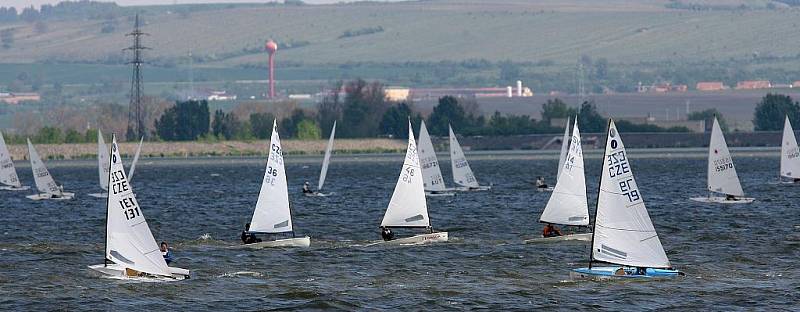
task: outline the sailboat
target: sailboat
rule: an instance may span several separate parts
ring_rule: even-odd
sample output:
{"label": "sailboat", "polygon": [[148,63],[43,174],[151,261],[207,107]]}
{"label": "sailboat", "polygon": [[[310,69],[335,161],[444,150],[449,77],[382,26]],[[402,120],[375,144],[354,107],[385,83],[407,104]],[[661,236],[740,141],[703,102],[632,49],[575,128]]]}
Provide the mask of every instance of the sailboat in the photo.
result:
{"label": "sailboat", "polygon": [[[296,237],[293,228],[292,218],[288,196],[288,188],[280,139],[278,134],[276,121],[274,121],[266,170],[248,232],[252,234],[266,234],[277,238],[242,246],[249,248],[282,247],[310,247],[310,236]],[[279,238],[288,234],[292,236],[287,238]]]}
{"label": "sailboat", "polygon": [[169,267],[164,259],[135,196],[124,170],[115,136],[112,136],[111,154],[109,158],[108,193],[106,221],[106,234],[104,263],[88,266],[93,270],[108,276],[119,278],[140,278],[147,279],[178,280],[190,278],[190,270],[174,267]]}
{"label": "sailboat", "polygon": [[[569,226],[578,226],[589,227],[589,213],[587,199],[583,157],[578,123],[574,124],[570,147],[561,170],[554,190],[539,220],[539,222]],[[562,241],[569,240],[590,241],[593,233],[571,233],[560,236],[536,238],[524,241],[527,243]]]}
{"label": "sailboat", "polygon": [[452,172],[455,183],[463,187],[457,190],[472,191],[487,190],[491,189],[491,186],[481,186],[476,179],[467,161],[464,153],[450,125],[449,128],[449,133],[450,151]]}
{"label": "sailboat", "polygon": [[[662,246],[643,201],[642,195],[635,180],[625,148],[613,121],[610,118],[600,181],[589,264],[587,268],[574,269],[570,274],[573,279],[646,278],[683,276],[682,272],[673,269]],[[612,266],[593,266],[594,262],[613,264]]]}
{"label": "sailboat", "polygon": [[44,200],[48,199],[57,200],[63,200],[72,199],[75,194],[73,193],[63,191],[63,187],[57,184],[52,177],[29,139],[27,141],[32,170],[34,178],[39,194],[25,196],[28,198],[34,200]]}
{"label": "sailboat", "polygon": [[331,155],[334,143],[335,132],[336,128],[336,121],[335,120],[332,128],[326,148],[320,173],[317,190],[313,192],[309,193],[304,193],[304,195],[309,196],[321,196],[323,197],[331,195],[333,193],[326,193],[328,194],[322,192],[323,187],[326,177],[329,165]]}
{"label": "sailboat", "polygon": [[791,183],[793,184],[800,183],[800,149],[796,140],[794,132],[788,117],[786,115],[784,126],[781,149],[780,178],[787,178],[791,180],[785,183]]}
{"label": "sailboat", "polygon": [[422,170],[423,184],[426,196],[454,196],[455,193],[446,188],[434,147],[424,121],[421,121],[418,148],[419,157]]}
{"label": "sailboat", "polygon": [[433,232],[429,218],[421,171],[420,161],[417,151],[417,145],[414,139],[413,132],[409,120],[409,135],[407,151],[400,174],[393,193],[380,226],[383,231],[388,231],[392,228],[411,228],[426,229],[427,233],[397,239],[384,237],[385,243],[398,244],[421,244],[439,242],[446,242],[448,238],[448,232]]}
{"label": "sailboat", "polygon": [[[556,181],[560,178],[561,174],[569,149],[570,137],[569,132],[570,118],[568,117],[567,119],[563,136],[561,149],[559,157],[559,163],[556,177]],[[532,184],[536,185],[537,191],[543,192],[548,191],[553,191],[554,187],[549,186],[545,184],[543,185],[539,185],[539,178],[538,180]]]}
{"label": "sailboat", "polygon": [[[694,197],[690,199],[698,202],[709,203],[738,204],[750,203],[754,201],[754,198],[746,198],[743,191],[728,148],[719,123],[715,116],[713,124],[709,147],[708,165],[707,188],[709,192],[707,197]],[[714,196],[714,193],[722,194],[726,196]]]}
{"label": "sailboat", "polygon": [[23,186],[19,180],[14,164],[9,151],[7,147],[2,133],[0,133],[0,185],[0,190],[18,191],[23,190],[28,190],[30,186]]}
{"label": "sailboat", "polygon": [[[108,194],[108,178],[109,170],[107,165],[109,161],[109,153],[101,131],[98,128],[98,162],[99,184],[101,189],[106,192],[96,193],[90,193],[89,196],[100,198],[106,198]],[[137,161],[141,150],[141,146],[143,142],[143,137],[139,144],[128,175],[128,180],[131,181],[135,167]]]}

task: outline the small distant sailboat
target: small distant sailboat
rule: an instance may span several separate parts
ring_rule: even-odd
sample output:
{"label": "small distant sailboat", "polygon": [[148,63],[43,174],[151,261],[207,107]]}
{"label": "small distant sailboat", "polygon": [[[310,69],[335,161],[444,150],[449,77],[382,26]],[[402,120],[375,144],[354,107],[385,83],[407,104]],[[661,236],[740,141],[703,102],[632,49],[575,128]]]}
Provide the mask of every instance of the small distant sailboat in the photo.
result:
{"label": "small distant sailboat", "polygon": [[[558,179],[554,190],[540,218],[539,222],[559,225],[589,227],[589,214],[583,159],[580,135],[577,122],[574,124],[570,147]],[[593,233],[570,233],[561,236],[536,238],[524,241],[527,243],[563,241],[569,240],[590,241]]]}
{"label": "small distant sailboat", "polygon": [[108,276],[119,278],[140,278],[147,279],[180,280],[190,278],[189,270],[168,266],[150,230],[146,220],[125,174],[115,136],[112,136],[111,154],[109,158],[109,164],[108,187],[107,202],[105,256],[103,264],[92,265],[88,268]]}
{"label": "small distant sailboat", "polygon": [[243,245],[241,247],[254,248],[277,247],[310,247],[310,236],[296,237],[294,233],[288,193],[288,188],[280,139],[278,134],[276,121],[274,121],[266,170],[250,225],[249,234],[264,234],[276,236],[291,234],[290,238],[281,238]]}
{"label": "small distant sailboat", "polygon": [[321,169],[318,184],[317,190],[313,192],[309,193],[304,193],[304,195],[309,196],[319,196],[323,197],[331,195],[333,193],[323,193],[322,191],[323,187],[326,177],[329,165],[331,154],[333,149],[334,141],[336,126],[336,121],[334,121],[325,152]]}
{"label": "small distant sailboat", "polygon": [[491,189],[491,186],[481,186],[476,179],[468,163],[464,153],[453,131],[451,126],[449,126],[449,131],[450,153],[453,178],[455,183],[463,187],[457,190],[474,191],[487,190]]}
{"label": "small distant sailboat", "polygon": [[417,145],[414,139],[410,121],[409,123],[409,136],[406,156],[395,188],[380,226],[384,233],[392,228],[417,228],[426,229],[427,233],[402,238],[384,237],[385,243],[398,244],[421,244],[439,242],[446,242],[448,238],[448,232],[433,232],[429,218],[421,171],[420,161],[417,151]]}
{"label": "small distant sailboat", "polygon": [[75,194],[73,193],[63,191],[63,186],[57,184],[49,172],[29,139],[27,141],[32,170],[34,178],[39,194],[25,196],[28,198],[34,200],[44,200],[48,199],[57,200],[63,200],[72,199]]}
{"label": "small distant sailboat", "polygon": [[[556,182],[560,178],[563,167],[569,150],[570,138],[569,131],[570,119],[571,118],[567,117],[567,121],[565,127],[559,159],[559,163],[556,178]],[[554,187],[549,186],[545,184],[539,184],[544,182],[538,179],[532,184],[536,185],[537,191],[543,192],[548,191],[553,191]]]}
{"label": "small distant sailboat", "polygon": [[[101,189],[106,192],[96,193],[91,193],[88,195],[97,198],[106,198],[108,194],[108,178],[109,170],[108,166],[109,160],[109,151],[101,132],[98,128],[98,161],[99,183]],[[128,175],[128,180],[131,181],[135,167],[137,161],[141,150],[141,146],[143,142],[143,138],[141,139],[138,147]]]}
{"label": "small distant sailboat", "polygon": [[796,140],[795,135],[788,116],[786,116],[784,126],[781,150],[780,175],[781,179],[786,178],[790,180],[785,182],[795,184],[800,183],[800,149]]}
{"label": "small distant sailboat", "polygon": [[2,133],[0,133],[0,185],[0,190],[17,191],[30,189],[30,186],[23,186],[19,180],[11,155],[7,147]]}
{"label": "small distant sailboat", "polygon": [[[672,268],[652,223],[633,175],[626,151],[613,121],[609,120],[608,131],[600,181],[589,266],[585,268],[574,269],[570,275],[575,279],[645,278],[668,277],[677,277],[685,274]],[[617,265],[598,267],[592,265],[595,261]]]}
{"label": "small distant sailboat", "polygon": [[[732,158],[720,126],[715,116],[709,146],[707,188],[709,192],[707,197],[694,197],[690,199],[698,202],[709,203],[738,204],[750,203],[754,201],[754,198],[746,198],[743,191],[733,163]],[[726,196],[714,196],[713,192],[723,194]]]}
{"label": "small distant sailboat", "polygon": [[434,147],[424,121],[421,121],[418,148],[419,157],[422,170],[423,184],[426,196],[453,196],[456,194],[451,190],[446,188]]}

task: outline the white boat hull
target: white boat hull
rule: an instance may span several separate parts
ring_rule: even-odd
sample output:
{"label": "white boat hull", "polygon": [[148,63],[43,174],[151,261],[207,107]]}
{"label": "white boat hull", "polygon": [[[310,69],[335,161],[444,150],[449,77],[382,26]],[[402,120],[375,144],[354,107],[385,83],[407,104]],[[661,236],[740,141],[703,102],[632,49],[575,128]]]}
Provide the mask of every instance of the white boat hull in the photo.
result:
{"label": "white boat hull", "polygon": [[743,197],[736,200],[728,200],[724,197],[694,197],[689,199],[698,202],[705,203],[709,203],[732,204],[748,204],[753,202],[756,198],[747,198]]}
{"label": "white boat hull", "polygon": [[90,193],[89,196],[97,198],[108,198],[108,193]]}
{"label": "white boat hull", "polygon": [[665,279],[686,276],[683,272],[671,269],[662,269],[646,268],[644,275],[636,274],[636,269],[631,267],[615,266],[610,267],[601,267],[583,268],[575,269],[570,272],[570,278],[573,280],[594,280],[598,281],[616,279]]}
{"label": "white boat hull", "polygon": [[26,198],[37,201],[42,200],[68,200],[74,198],[75,194],[67,192],[63,192],[61,196],[57,197],[53,197],[53,195],[51,194],[44,193],[26,196]]}
{"label": "white boat hull", "polygon": [[310,247],[310,239],[309,235],[304,237],[291,238],[269,241],[265,241],[257,243],[241,245],[236,247],[240,248],[255,249],[272,248],[279,247]]}
{"label": "white boat hull", "polygon": [[17,187],[11,186],[7,186],[3,185],[5,186],[0,186],[0,190],[13,191],[18,191],[29,190],[30,188],[30,186],[23,186]]}
{"label": "white boat hull", "polygon": [[156,280],[170,281],[171,280],[182,280],[190,278],[190,271],[186,269],[174,267],[169,267],[171,276],[166,276],[146,274],[134,275],[129,275],[130,271],[126,270],[126,267],[118,264],[110,264],[106,265],[102,264],[88,266],[89,268],[106,276],[114,278],[129,279]]}
{"label": "white boat hull", "polygon": [[375,243],[375,245],[379,244],[392,245],[417,245],[434,243],[443,242],[447,242],[449,238],[448,236],[448,232],[435,232],[431,233],[421,234],[409,237],[395,239],[390,241],[382,241]]}
{"label": "white boat hull", "polygon": [[528,244],[531,243],[553,243],[567,241],[572,241],[591,242],[593,233],[577,233],[575,234],[569,234],[560,236],[552,237],[541,237],[530,239],[524,240],[524,243]]}
{"label": "white boat hull", "polygon": [[449,197],[456,196],[456,193],[447,191],[425,191],[425,195],[428,197]]}
{"label": "white boat hull", "polygon": [[311,197],[326,197],[331,195],[334,194],[333,192],[329,193],[316,192],[312,193],[304,193],[303,192],[304,196]]}
{"label": "white boat hull", "polygon": [[543,187],[545,188],[536,187],[536,190],[539,192],[552,192],[554,189],[554,187]]}
{"label": "white boat hull", "polygon": [[492,186],[481,186],[477,187],[460,187],[456,188],[456,190],[464,192],[479,191],[484,191],[491,190],[492,188]]}

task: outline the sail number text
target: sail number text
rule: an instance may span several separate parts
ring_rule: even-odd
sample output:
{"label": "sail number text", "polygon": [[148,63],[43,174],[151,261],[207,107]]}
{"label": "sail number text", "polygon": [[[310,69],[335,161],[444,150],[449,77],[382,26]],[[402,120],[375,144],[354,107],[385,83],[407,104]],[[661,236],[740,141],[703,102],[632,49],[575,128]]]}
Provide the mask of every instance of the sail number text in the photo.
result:
{"label": "sail number text", "polygon": [[111,173],[111,183],[110,188],[113,194],[118,194],[123,192],[130,191],[127,180],[124,177],[124,173],[122,170],[118,170]]}
{"label": "sail number text", "polygon": [[714,160],[714,162],[713,162],[716,172],[719,172],[724,171],[728,169],[733,169],[734,167],[733,163],[730,157],[723,157],[725,158]]}
{"label": "sail number text", "polygon": [[608,166],[608,170],[611,178],[616,177],[623,174],[630,173],[630,168],[624,150],[622,150],[611,154],[607,156]]}
{"label": "sail number text", "polygon": [[141,215],[138,207],[135,201],[130,197],[123,199],[119,201],[120,207],[126,218],[128,220],[135,218]]}

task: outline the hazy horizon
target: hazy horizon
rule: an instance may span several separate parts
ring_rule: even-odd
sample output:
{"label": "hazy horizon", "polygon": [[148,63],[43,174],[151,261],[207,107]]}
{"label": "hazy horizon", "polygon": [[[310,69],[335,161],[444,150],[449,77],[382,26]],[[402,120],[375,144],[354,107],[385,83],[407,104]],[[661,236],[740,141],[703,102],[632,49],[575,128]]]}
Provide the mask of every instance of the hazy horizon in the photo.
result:
{"label": "hazy horizon", "polygon": [[[113,1],[95,0],[99,2],[115,2],[122,6],[160,5],[188,4],[197,3],[265,3],[274,2],[274,0],[189,0],[125,0]],[[65,0],[6,0],[0,6],[9,7],[15,7],[19,10],[32,5],[37,8],[44,4],[56,4]],[[311,4],[326,4],[342,2],[351,2],[356,0],[302,0],[305,2]],[[400,0],[375,0],[387,2]]]}

